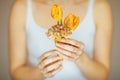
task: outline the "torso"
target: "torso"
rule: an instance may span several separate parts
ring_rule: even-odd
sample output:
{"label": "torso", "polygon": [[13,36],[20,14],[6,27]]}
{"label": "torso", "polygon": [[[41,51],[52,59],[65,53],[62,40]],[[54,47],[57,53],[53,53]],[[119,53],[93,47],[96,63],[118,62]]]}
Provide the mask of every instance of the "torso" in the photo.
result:
{"label": "torso", "polygon": [[[49,27],[57,23],[51,18],[50,10],[51,12],[51,6],[35,2],[32,0],[34,2],[30,3],[32,2],[29,0],[28,1],[29,3],[27,12],[26,29],[27,44],[28,56],[28,64],[35,66],[39,65],[38,64],[38,58],[47,51],[49,51],[55,49],[55,47],[54,40],[50,40],[46,35],[45,33]],[[70,38],[80,41],[84,43],[86,47],[85,46],[84,50],[92,59],[93,53],[94,38],[95,32],[95,26],[93,18],[93,13],[92,15],[93,9],[93,5],[94,1],[93,0],[89,0],[89,10],[88,7],[88,1],[84,2],[81,3],[81,7],[80,5],[73,6],[75,7],[68,6],[69,9],[65,8],[61,6],[64,12],[64,18],[67,14],[72,13],[80,17],[81,17],[81,22],[78,27],[77,27],[75,31],[73,31],[72,36],[71,34]],[[75,63],[71,61],[64,59],[63,63],[63,67],[65,67],[55,76],[53,78],[47,79],[45,80],[86,80],[82,73]],[[31,6],[32,5],[32,8]]]}
{"label": "torso", "polygon": [[[47,51],[49,51],[55,49],[55,47],[54,40],[50,40],[45,34],[48,28],[55,24],[56,24],[56,20],[55,22],[51,17],[50,10],[51,12],[51,6],[49,5],[44,4],[35,2],[36,1],[32,0],[34,2],[31,2],[31,0],[28,0],[27,13],[26,25],[25,32],[26,30],[27,48],[28,53],[27,60],[28,64],[32,65],[33,66],[37,66],[38,64],[38,58]],[[84,2],[84,1],[80,4],[75,6],[75,4],[73,7],[69,6],[63,7],[61,6],[64,12],[64,16],[63,18],[70,13],[72,13],[80,17],[81,18],[81,22],[76,29],[72,34],[70,37],[70,38],[83,42],[86,46],[84,49],[84,50],[92,59],[93,55],[94,42],[95,30],[95,26],[93,18],[93,8],[94,0],[89,0]],[[63,67],[64,67],[58,74],[51,78],[45,80],[86,80],[82,73],[78,67],[75,63],[66,59],[64,59],[63,63]],[[89,3],[89,9],[88,6],[88,1]],[[47,29],[42,29],[45,28]]]}

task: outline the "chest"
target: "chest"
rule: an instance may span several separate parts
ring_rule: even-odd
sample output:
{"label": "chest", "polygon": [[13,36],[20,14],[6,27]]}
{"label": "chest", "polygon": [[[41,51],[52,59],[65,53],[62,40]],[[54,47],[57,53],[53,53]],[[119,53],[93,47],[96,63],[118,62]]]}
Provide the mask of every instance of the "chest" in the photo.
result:
{"label": "chest", "polygon": [[[48,5],[38,4],[36,6],[36,3],[33,3],[33,5],[32,12],[34,20],[36,23],[44,28],[48,28],[53,25],[56,24],[56,21],[53,20],[51,16],[51,11],[52,5]],[[76,5],[68,5],[62,6],[60,5],[63,11],[63,18],[62,18],[64,22],[64,18],[70,13],[76,14],[75,15],[80,17],[81,20],[83,20],[87,12],[88,8],[88,2],[83,2],[85,3],[82,3],[79,5],[74,6]]]}

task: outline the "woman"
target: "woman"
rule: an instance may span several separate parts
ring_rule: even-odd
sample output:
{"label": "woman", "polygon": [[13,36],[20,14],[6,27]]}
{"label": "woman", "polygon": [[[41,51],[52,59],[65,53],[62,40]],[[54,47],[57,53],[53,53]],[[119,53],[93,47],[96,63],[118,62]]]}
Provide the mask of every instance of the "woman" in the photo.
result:
{"label": "woman", "polygon": [[[9,43],[10,69],[11,77],[15,80],[87,80],[85,79],[92,80],[107,80],[110,70],[110,62],[112,38],[113,28],[112,23],[112,19],[111,6],[109,2],[110,1],[104,0],[15,0],[12,6],[11,10],[9,28]],[[52,21],[51,14],[51,6],[56,3],[59,4],[62,8],[64,12],[63,13],[63,17],[64,19],[67,14],[72,13],[80,17],[81,18],[81,22],[78,27],[68,39],[65,39],[55,45],[53,41],[48,39],[45,34],[50,26],[56,24],[53,19]],[[64,59],[62,62],[61,59],[61,55]],[[57,56],[50,56],[54,54]]]}

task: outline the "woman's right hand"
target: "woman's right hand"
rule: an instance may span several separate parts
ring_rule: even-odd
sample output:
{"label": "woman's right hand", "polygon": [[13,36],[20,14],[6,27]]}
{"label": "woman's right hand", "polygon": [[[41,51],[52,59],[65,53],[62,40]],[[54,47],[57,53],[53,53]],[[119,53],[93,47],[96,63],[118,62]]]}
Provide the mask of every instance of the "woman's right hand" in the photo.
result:
{"label": "woman's right hand", "polygon": [[40,55],[39,62],[38,66],[41,72],[44,76],[44,77],[48,78],[46,77],[52,77],[58,72],[62,70],[62,58],[59,54],[61,53],[56,50],[52,50],[47,52],[45,52],[41,57]]}

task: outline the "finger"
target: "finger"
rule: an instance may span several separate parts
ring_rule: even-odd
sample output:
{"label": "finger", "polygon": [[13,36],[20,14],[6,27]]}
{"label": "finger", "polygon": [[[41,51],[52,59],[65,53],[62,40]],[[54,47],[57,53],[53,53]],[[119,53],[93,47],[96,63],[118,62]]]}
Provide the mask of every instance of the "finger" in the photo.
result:
{"label": "finger", "polygon": [[41,73],[45,75],[46,74],[51,71],[55,70],[57,68],[62,65],[62,61],[58,61],[46,67],[39,68],[38,66],[39,70],[40,68]]}
{"label": "finger", "polygon": [[47,77],[53,77],[57,72],[61,71],[63,67],[62,66],[61,64],[56,70],[51,71],[44,75]]}
{"label": "finger", "polygon": [[64,58],[69,59],[67,60],[72,60],[72,62],[77,55],[75,53],[68,51],[64,49],[62,49],[58,47],[56,47],[56,51],[57,49],[61,54],[60,55]]}
{"label": "finger", "polygon": [[66,50],[58,47],[56,47],[56,51],[57,50],[63,54],[67,55],[68,56],[73,57],[77,56],[77,54]]}
{"label": "finger", "polygon": [[63,66],[62,65],[60,66],[55,70],[52,72],[52,75],[54,75],[60,71],[62,70]]}
{"label": "finger", "polygon": [[56,46],[64,49],[69,51],[77,53],[76,52],[80,49],[78,48],[68,44],[58,43],[57,42]]}
{"label": "finger", "polygon": [[57,68],[61,65],[62,65],[62,61],[58,61],[48,66],[43,69],[45,73],[46,73],[53,70]]}
{"label": "finger", "polygon": [[46,59],[42,62],[40,63],[44,66],[42,67],[45,67],[50,64],[55,62],[63,60],[62,59],[62,58],[58,56],[56,56]]}
{"label": "finger", "polygon": [[78,47],[82,49],[84,48],[84,44],[83,43],[73,39],[67,38],[68,39],[63,39],[61,42],[73,45]]}
{"label": "finger", "polygon": [[47,52],[46,52],[41,56],[40,56],[38,60],[40,64],[40,62],[41,62],[49,56],[52,55],[58,54],[58,51],[56,50],[52,50]]}

